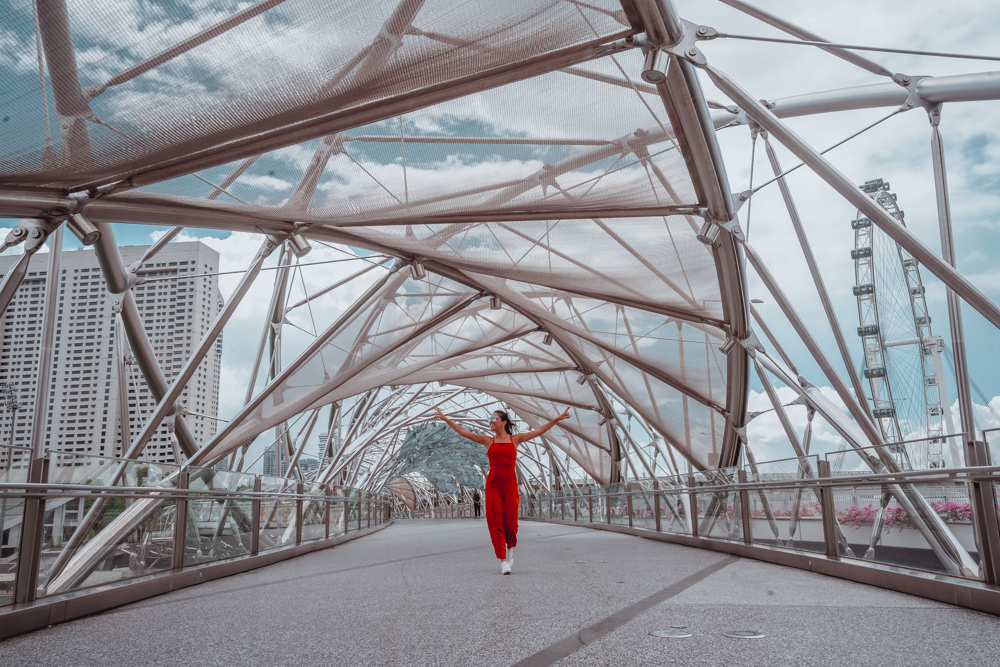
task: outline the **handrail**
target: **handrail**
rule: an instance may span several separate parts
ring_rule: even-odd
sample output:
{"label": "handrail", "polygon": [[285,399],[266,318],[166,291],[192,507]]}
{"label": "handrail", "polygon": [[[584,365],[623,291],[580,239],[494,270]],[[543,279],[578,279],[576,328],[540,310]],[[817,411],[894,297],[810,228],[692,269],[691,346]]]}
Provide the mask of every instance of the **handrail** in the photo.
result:
{"label": "handrail", "polygon": [[[863,574],[851,574],[853,567],[868,567],[879,553],[880,565],[922,576],[921,572],[938,572],[940,557],[921,530],[900,532],[904,526],[919,528],[920,516],[911,516],[902,505],[894,508],[890,488],[897,485],[920,486],[929,503],[934,499],[942,501],[932,509],[940,519],[932,530],[943,533],[973,552],[983,544],[998,538],[1000,525],[984,519],[982,487],[1000,483],[1000,466],[988,466],[831,475],[828,462],[820,459],[816,477],[801,477],[794,470],[779,473],[787,478],[763,481],[748,480],[748,471],[732,468],[617,484],[528,492],[522,495],[521,517],[578,523],[662,535],[665,539],[707,548],[747,555],[786,564],[794,563],[811,568],[816,557],[837,563],[837,576],[866,578]],[[996,585],[984,567],[952,572],[942,560],[949,581]],[[886,549],[886,543],[895,548],[913,551],[905,557]],[[803,499],[802,490],[814,491],[816,498]],[[854,497],[845,502],[844,490],[850,490]],[[768,499],[767,492],[786,492]],[[854,554],[860,544],[868,550]],[[815,458],[795,457],[787,462]],[[863,554],[864,565],[854,559]]]}
{"label": "handrail", "polygon": [[[710,493],[730,491],[751,491],[775,489],[798,489],[878,484],[916,482],[924,483],[936,481],[1000,482],[1000,465],[989,467],[979,467],[909,471],[894,473],[873,473],[845,476],[818,477],[743,483],[694,485],[686,484],[655,489],[625,490],[614,490],[611,495],[644,495],[656,492],[663,493]],[[563,496],[549,492],[540,492],[532,497],[580,497],[588,495],[568,488],[561,493],[570,492]],[[582,487],[606,490],[608,485]]]}
{"label": "handrail", "polygon": [[[274,497],[283,500],[309,500],[320,499],[332,501],[348,501],[353,502],[364,501],[389,502],[385,496],[374,496],[370,497],[315,494],[276,491],[272,492],[235,491],[218,489],[180,489],[172,487],[142,487],[104,486],[76,484],[34,483],[0,483],[0,498],[21,497],[39,498],[48,497],[86,496],[100,494],[106,494],[112,498],[125,497],[167,497],[194,498],[217,497],[254,500]],[[60,493],[42,490],[65,491]],[[22,492],[12,493],[7,490]]]}

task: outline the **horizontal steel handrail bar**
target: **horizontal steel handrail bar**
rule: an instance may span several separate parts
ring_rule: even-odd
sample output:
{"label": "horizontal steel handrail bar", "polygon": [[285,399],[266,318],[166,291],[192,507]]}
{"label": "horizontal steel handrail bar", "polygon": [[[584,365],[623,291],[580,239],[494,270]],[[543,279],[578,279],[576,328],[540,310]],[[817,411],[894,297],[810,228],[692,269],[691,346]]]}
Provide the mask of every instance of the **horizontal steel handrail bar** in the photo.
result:
{"label": "horizontal steel handrail bar", "polygon": [[[877,444],[871,444],[857,449],[853,448],[832,451],[827,452],[823,455],[828,461],[831,455],[850,453],[856,453],[870,449],[874,450],[924,442],[934,440],[947,440],[953,438],[966,437],[966,432],[960,432],[948,435],[938,435],[896,442]],[[770,462],[760,462],[756,465],[760,466]],[[813,456],[818,456],[818,454],[814,454]]]}
{"label": "horizontal steel handrail bar", "polygon": [[[768,482],[751,482],[720,485],[686,486],[628,491],[605,492],[596,497],[620,497],[655,494],[713,493],[725,491],[750,491],[780,488],[785,489],[833,487],[847,487],[868,484],[898,484],[910,482],[956,481],[979,482],[1000,481],[1000,467],[995,466],[987,468],[978,467],[870,474],[852,476],[779,480]],[[542,495],[541,499],[573,498],[572,494],[559,497]],[[586,494],[582,494],[574,497],[593,497]]]}
{"label": "horizontal steel handrail bar", "polygon": [[336,495],[281,493],[244,491],[179,489],[171,487],[131,487],[117,486],[113,487],[75,484],[35,483],[0,483],[0,497],[22,497],[26,498],[79,496],[83,497],[100,494],[105,494],[110,497],[136,497],[145,498],[161,496],[165,499],[181,498],[186,499],[195,499],[209,497],[234,498],[238,499],[313,500],[318,499],[336,501],[388,503],[388,500],[377,498],[366,498]]}

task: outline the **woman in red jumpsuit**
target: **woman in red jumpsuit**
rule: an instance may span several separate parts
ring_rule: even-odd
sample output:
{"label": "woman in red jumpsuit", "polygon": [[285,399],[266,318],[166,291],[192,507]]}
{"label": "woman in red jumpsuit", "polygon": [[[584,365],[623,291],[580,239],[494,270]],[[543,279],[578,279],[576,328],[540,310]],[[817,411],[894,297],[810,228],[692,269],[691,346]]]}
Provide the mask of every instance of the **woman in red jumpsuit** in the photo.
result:
{"label": "woman in red jumpsuit", "polygon": [[494,411],[489,422],[493,437],[476,434],[453,422],[438,409],[436,415],[462,436],[488,447],[489,471],[485,485],[486,518],[496,556],[501,562],[501,574],[510,574],[512,570],[513,553],[517,540],[519,494],[515,468],[517,446],[548,431],[560,421],[569,418],[569,408],[565,412],[536,430],[521,434],[514,434],[509,416],[503,411]]}

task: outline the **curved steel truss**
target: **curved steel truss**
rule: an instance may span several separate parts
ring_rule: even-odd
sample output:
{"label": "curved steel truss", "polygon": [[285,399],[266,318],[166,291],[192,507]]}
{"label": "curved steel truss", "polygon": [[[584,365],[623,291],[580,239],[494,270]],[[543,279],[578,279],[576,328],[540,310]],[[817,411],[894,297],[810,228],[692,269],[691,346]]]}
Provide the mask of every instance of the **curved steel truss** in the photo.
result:
{"label": "curved steel truss", "polygon": [[[249,457],[273,441],[278,474],[290,480],[391,492],[407,507],[468,493],[482,467],[443,440],[450,454],[420,458],[407,438],[429,420],[435,407],[474,424],[501,405],[531,428],[566,405],[575,408],[565,427],[525,446],[519,473],[526,492],[674,476],[756,462],[747,434],[749,386],[754,377],[769,398],[794,457],[808,456],[808,437],[797,433],[772,381],[781,381],[877,473],[898,471],[868,404],[857,368],[857,345],[845,336],[774,146],[780,144],[947,287],[962,428],[975,441],[960,306],[963,301],[1000,327],[1000,309],[956,269],[939,121],[942,104],[1000,98],[995,72],[930,78],[902,75],[741,0],[723,0],[735,9],[865,72],[875,83],[763,101],[718,67],[704,42],[736,36],[687,21],[665,0],[511,2],[462,5],[433,0],[325,5],[308,0],[264,0],[221,19],[207,10],[179,9],[170,36],[118,44],[96,64],[81,54],[87,45],[108,44],[114,22],[99,2],[85,8],[55,2],[15,3],[21,66],[0,71],[6,125],[0,162],[0,215],[20,219],[2,248],[24,247],[0,286],[0,309],[8,308],[48,239],[48,276],[59,273],[64,227],[94,249],[111,302],[120,413],[105,417],[124,461],[149,457],[148,444],[166,428],[175,447],[179,472],[252,467]],[[943,253],[938,254],[873,201],[787,124],[789,118],[880,107],[929,114]],[[185,349],[183,362],[169,365],[151,342],[136,292],[157,278],[151,265],[185,230],[210,229],[253,234],[257,248],[225,302]],[[771,182],[778,186],[827,321],[806,322],[748,238],[740,212]],[[249,308],[263,325],[255,352],[240,362],[248,383],[221,390],[245,395],[241,410],[202,437],[190,425],[204,416],[185,401],[221,335]],[[143,497],[83,547],[86,521],[44,591],[71,589],[122,536],[167,501]],[[45,286],[30,443],[36,458],[61,444],[46,431],[54,344],[66,295],[52,279]],[[887,485],[884,496],[904,507],[944,565],[954,575],[994,577],[977,564],[915,487]],[[717,134],[739,127],[764,144],[775,178],[737,194],[732,192]],[[747,267],[783,313],[820,378],[806,379],[749,301]],[[111,223],[172,228],[136,260],[126,263]],[[153,399],[136,424],[125,378],[134,376]],[[307,445],[326,432],[316,468],[303,465]],[[836,343],[831,354],[811,332],[821,325]],[[703,82],[729,98],[724,104],[705,99]],[[818,387],[831,386],[843,408]],[[269,298],[258,291],[273,276]],[[125,461],[111,483],[124,480]]]}

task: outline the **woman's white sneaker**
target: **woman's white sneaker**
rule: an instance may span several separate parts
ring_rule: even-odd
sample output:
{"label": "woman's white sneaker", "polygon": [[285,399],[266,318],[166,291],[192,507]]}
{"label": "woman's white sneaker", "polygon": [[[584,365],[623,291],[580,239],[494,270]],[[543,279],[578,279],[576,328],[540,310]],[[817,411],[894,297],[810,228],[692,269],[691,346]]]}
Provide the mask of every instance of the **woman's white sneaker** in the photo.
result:
{"label": "woman's white sneaker", "polygon": [[513,563],[514,547],[507,547],[506,552],[506,560],[512,568]]}
{"label": "woman's white sneaker", "polygon": [[510,563],[506,560],[501,560],[501,574],[506,575],[511,574],[511,567]]}

